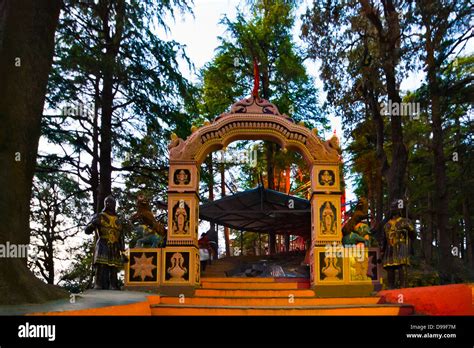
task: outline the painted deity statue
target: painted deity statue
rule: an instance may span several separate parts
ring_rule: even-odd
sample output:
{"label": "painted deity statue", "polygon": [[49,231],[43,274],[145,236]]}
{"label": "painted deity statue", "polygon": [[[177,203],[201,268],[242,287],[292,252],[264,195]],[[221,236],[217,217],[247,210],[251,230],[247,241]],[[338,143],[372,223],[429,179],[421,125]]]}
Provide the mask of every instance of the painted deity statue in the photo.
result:
{"label": "painted deity statue", "polygon": [[360,198],[351,217],[343,227],[342,229],[343,235],[342,241],[344,245],[356,245],[360,243],[364,243],[364,245],[368,247],[371,246],[371,241],[372,239],[369,226],[364,222],[368,215],[368,211],[367,200],[364,198]]}
{"label": "painted deity statue", "polygon": [[137,248],[146,247],[155,248],[163,246],[166,233],[164,226],[156,220],[150,208],[149,199],[142,194],[137,196],[137,211],[131,218],[131,223],[139,223],[136,229],[142,236],[142,238],[138,239],[136,245]]}
{"label": "painted deity statue", "polygon": [[174,233],[181,234],[187,234],[189,229],[188,216],[187,212],[185,208],[185,204],[184,200],[180,200],[179,205],[174,214]]}
{"label": "painted deity statue", "polygon": [[331,209],[330,202],[326,202],[323,210],[321,216],[321,225],[322,234],[334,234],[335,232],[334,228],[335,220],[336,220],[334,214],[333,210]]}
{"label": "painted deity statue", "polygon": [[95,289],[109,289],[118,290],[117,274],[119,269],[123,266],[122,257],[122,253],[124,250],[124,230],[123,225],[116,213],[115,207],[116,203],[114,197],[110,195],[104,199],[104,209],[99,213],[94,216],[90,223],[86,226],[85,233],[90,234],[96,233],[96,242],[94,256],[93,260],[95,268]]}
{"label": "painted deity statue", "polygon": [[324,186],[330,186],[334,184],[334,179],[332,175],[326,170],[322,173],[321,177],[320,184]]}
{"label": "painted deity statue", "polygon": [[349,220],[345,224],[342,229],[343,235],[342,242],[344,246],[361,245],[365,247],[358,252],[364,253],[359,256],[350,258],[349,267],[351,280],[370,280],[367,274],[369,265],[368,250],[366,247],[370,247],[373,242],[373,238],[368,225],[365,220],[368,216],[368,209],[367,200],[362,197],[359,200]]}
{"label": "painted deity statue", "polygon": [[396,288],[395,275],[397,270],[399,274],[399,287],[406,287],[407,275],[407,268],[410,264],[409,255],[412,241],[415,237],[415,230],[412,222],[408,219],[402,217],[402,210],[398,206],[398,201],[394,201],[391,206],[390,216],[388,221],[384,226],[384,238],[382,247],[383,261],[383,266],[387,272],[388,288]]}
{"label": "painted deity statue", "polygon": [[180,185],[184,185],[188,184],[189,180],[188,179],[188,175],[184,170],[180,170],[177,175],[176,177],[177,179],[177,184]]}

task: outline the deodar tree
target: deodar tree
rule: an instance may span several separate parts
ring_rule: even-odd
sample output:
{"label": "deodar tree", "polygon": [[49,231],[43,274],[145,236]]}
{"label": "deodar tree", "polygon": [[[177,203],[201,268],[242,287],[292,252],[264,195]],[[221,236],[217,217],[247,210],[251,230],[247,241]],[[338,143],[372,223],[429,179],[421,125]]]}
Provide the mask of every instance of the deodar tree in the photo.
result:
{"label": "deodar tree", "polygon": [[[32,182],[36,163],[36,156],[41,127],[41,121],[47,83],[54,51],[54,34],[57,26],[61,4],[61,0],[8,0],[0,2],[0,168],[0,185],[1,189],[0,210],[0,244],[6,245],[6,241],[16,245],[28,244],[30,240],[29,220],[30,216],[30,202]],[[65,292],[43,283],[28,270],[26,258],[0,258],[0,303],[7,304],[43,301],[60,296],[65,296]]]}
{"label": "deodar tree", "polygon": [[[227,109],[229,105],[251,93],[254,80],[254,61],[258,64],[259,90],[259,97],[269,100],[276,105],[281,113],[286,113],[297,121],[304,121],[308,127],[327,127],[327,119],[322,115],[318,105],[317,94],[313,79],[307,74],[302,53],[294,41],[292,31],[294,26],[296,1],[272,1],[258,0],[249,2],[249,6],[245,12],[239,10],[234,21],[225,16],[221,21],[226,27],[226,34],[220,38],[220,45],[213,60],[205,66],[201,73],[202,77],[201,93],[202,113],[207,119],[212,119]],[[288,164],[297,160],[293,153],[282,154],[275,143],[265,142],[265,178],[269,189],[279,189],[283,170],[287,172]]]}

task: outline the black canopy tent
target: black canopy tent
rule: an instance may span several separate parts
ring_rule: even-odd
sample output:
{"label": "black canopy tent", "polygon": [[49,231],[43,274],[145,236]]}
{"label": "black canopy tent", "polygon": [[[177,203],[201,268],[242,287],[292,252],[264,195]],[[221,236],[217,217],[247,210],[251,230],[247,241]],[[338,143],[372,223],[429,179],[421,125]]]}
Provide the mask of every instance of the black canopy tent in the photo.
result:
{"label": "black canopy tent", "polygon": [[308,200],[286,194],[259,186],[255,189],[249,190],[224,197],[218,200],[202,204],[199,210],[199,215],[201,219],[237,230],[248,231],[262,233],[287,234],[305,236],[309,236],[311,229],[311,212],[310,203]]}

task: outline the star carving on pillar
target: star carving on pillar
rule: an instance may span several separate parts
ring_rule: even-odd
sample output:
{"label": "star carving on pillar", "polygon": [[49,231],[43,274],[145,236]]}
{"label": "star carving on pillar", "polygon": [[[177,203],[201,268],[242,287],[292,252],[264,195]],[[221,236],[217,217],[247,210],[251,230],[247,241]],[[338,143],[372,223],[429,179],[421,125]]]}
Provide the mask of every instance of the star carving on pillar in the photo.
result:
{"label": "star carving on pillar", "polygon": [[133,277],[135,278],[139,276],[140,277],[143,282],[147,276],[149,277],[153,277],[152,271],[158,267],[152,264],[153,258],[153,256],[148,258],[146,257],[145,253],[142,253],[141,257],[138,257],[134,256],[134,263],[130,268],[134,270],[134,274]]}

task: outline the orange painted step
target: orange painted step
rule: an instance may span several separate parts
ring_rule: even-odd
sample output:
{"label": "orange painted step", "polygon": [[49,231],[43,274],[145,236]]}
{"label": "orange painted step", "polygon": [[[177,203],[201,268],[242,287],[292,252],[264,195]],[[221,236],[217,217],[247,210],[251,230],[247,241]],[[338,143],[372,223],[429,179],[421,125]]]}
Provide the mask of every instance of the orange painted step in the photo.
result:
{"label": "orange painted step", "polygon": [[308,306],[339,305],[376,304],[380,301],[380,297],[336,298],[325,298],[303,297],[294,298],[286,297],[271,298],[267,297],[252,298],[246,297],[190,297],[181,299],[177,297],[161,297],[159,303],[163,304],[178,305],[226,306]]}
{"label": "orange painted step", "polygon": [[254,282],[260,283],[264,282],[269,283],[277,282],[292,283],[294,282],[299,283],[308,283],[311,281],[306,278],[294,278],[282,277],[278,278],[270,277],[201,277],[201,282],[224,282],[247,283],[256,283]]}
{"label": "orange painted step", "polygon": [[262,278],[254,277],[256,278],[245,277],[247,278],[241,277],[202,277],[200,282],[215,282],[220,283],[218,282],[237,283],[254,283],[252,282],[263,283],[263,282],[270,283],[275,282],[275,278]]}
{"label": "orange painted step", "polygon": [[255,289],[270,289],[274,290],[283,289],[308,289],[310,285],[309,283],[298,283],[294,282],[288,283],[280,282],[282,283],[274,282],[251,282],[247,283],[233,282],[202,282],[202,289],[234,289],[238,290]]}
{"label": "orange painted step", "polygon": [[292,289],[264,290],[260,289],[260,290],[255,289],[251,290],[221,289],[195,289],[195,296],[200,297],[202,296],[207,297],[283,297],[288,298],[288,296],[292,295],[295,297],[314,297],[315,295],[314,291],[309,289]]}
{"label": "orange painted step", "polygon": [[151,312],[153,316],[304,316],[327,315],[383,315],[387,316],[392,315],[409,315],[413,314],[413,308],[408,305],[366,305],[324,306],[286,307],[271,306],[263,307],[229,306],[208,306],[190,305],[186,306],[157,304],[151,306]]}

